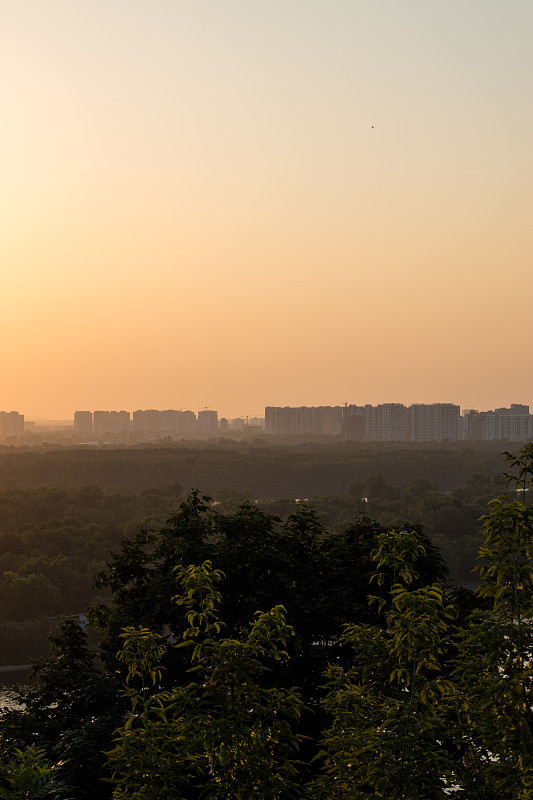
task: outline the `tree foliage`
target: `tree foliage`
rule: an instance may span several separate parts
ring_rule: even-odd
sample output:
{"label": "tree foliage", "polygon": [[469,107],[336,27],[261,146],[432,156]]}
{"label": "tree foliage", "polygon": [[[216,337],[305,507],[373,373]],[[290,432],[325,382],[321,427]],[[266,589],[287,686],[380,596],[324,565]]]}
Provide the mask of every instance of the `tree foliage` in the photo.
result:
{"label": "tree foliage", "polygon": [[[480,552],[480,573],[482,580],[479,594],[492,602],[492,609],[475,611],[459,642],[456,671],[458,696],[461,702],[461,717],[465,731],[465,782],[474,798],[485,797],[528,799],[533,797],[533,593],[533,572],[531,558],[533,554],[533,508],[517,500],[504,497],[492,501],[490,511],[483,519],[485,543]],[[526,445],[517,458],[506,453],[506,460],[511,463],[511,471],[505,476],[525,501],[527,485],[533,473],[533,446]]]}
{"label": "tree foliage", "polygon": [[380,585],[392,576],[388,603],[384,598],[370,597],[384,612],[383,626],[347,625],[342,637],[353,653],[349,666],[330,665],[327,670],[326,696],[323,702],[331,721],[324,734],[320,756],[324,761],[324,773],[313,784],[314,796],[359,800],[389,797],[393,799],[444,798],[445,777],[450,768],[442,744],[445,732],[441,700],[453,690],[451,682],[440,676],[441,662],[447,650],[446,640],[448,624],[454,615],[452,607],[446,604],[442,588],[435,584],[411,590],[410,585],[417,576],[415,564],[423,549],[413,532],[406,531],[395,534],[385,533],[381,535],[373,555],[378,570],[372,577]]}
{"label": "tree foliage", "polygon": [[[164,691],[147,692],[146,676],[156,688],[163,674],[160,662],[164,647],[162,640],[145,629],[127,628],[122,635],[124,642],[118,658],[127,663],[129,688],[125,692],[131,705],[123,726],[115,733],[115,747],[107,754],[113,769],[114,799],[123,798],[182,798],[195,789],[205,797],[250,800],[259,796],[265,800],[291,796],[296,789],[297,770],[293,756],[300,736],[292,731],[292,723],[299,720],[303,706],[297,691],[268,685],[268,663],[287,659],[286,644],[293,631],[285,622],[285,610],[280,605],[265,613],[257,613],[247,636],[237,640],[221,636],[222,624],[216,612],[221,598],[215,584],[223,578],[221,571],[212,571],[209,561],[201,565],[176,569],[181,591],[173,600],[185,609],[188,626],[183,633],[183,641],[173,646],[187,649],[192,682]],[[140,679],[139,689],[130,686],[135,679]]]}
{"label": "tree foliage", "polygon": [[98,576],[99,591],[108,591],[110,602],[94,604],[89,616],[101,633],[98,651],[88,649],[85,631],[68,621],[54,638],[52,656],[35,664],[35,684],[24,694],[25,710],[5,713],[0,721],[1,787],[4,794],[42,769],[42,797],[108,800],[196,800],[300,798],[304,800],[442,800],[453,795],[472,800],[533,800],[533,574],[532,570],[533,518],[526,491],[533,472],[533,450],[527,445],[518,456],[508,456],[511,491],[492,502],[482,520],[484,540],[479,559],[480,586],[477,596],[447,586],[445,565],[434,544],[418,524],[384,525],[362,515],[340,532],[326,530],[313,510],[301,505],[283,519],[246,501],[233,511],[218,510],[204,494],[192,492],[160,530],[143,530],[125,541]]}

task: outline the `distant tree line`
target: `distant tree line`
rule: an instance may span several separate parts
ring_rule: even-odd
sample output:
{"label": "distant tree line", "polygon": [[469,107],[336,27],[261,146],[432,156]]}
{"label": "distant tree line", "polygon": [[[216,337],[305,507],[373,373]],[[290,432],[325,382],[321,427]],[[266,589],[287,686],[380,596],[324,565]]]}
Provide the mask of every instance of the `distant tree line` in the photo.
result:
{"label": "distant tree line", "polygon": [[[46,652],[48,632],[56,616],[79,614],[95,597],[93,586],[94,576],[104,565],[110,553],[120,549],[122,537],[131,537],[141,528],[161,528],[168,516],[168,509],[177,508],[184,497],[180,483],[125,494],[105,492],[99,487],[16,489],[0,492],[0,663],[23,663]],[[257,499],[254,506],[281,520],[305,508],[314,510],[324,539],[344,532],[361,516],[371,517],[381,524],[401,527],[407,523],[421,526],[434,544],[438,545],[449,567],[451,580],[466,585],[475,585],[476,577],[472,572],[481,539],[480,518],[491,498],[506,489],[501,476],[473,475],[451,493],[440,492],[435,485],[423,477],[398,485],[390,484],[380,475],[370,475],[365,479],[351,481],[342,495]],[[211,503],[218,512],[235,512],[243,501],[251,502],[250,492],[220,489]]]}
{"label": "distant tree line", "polygon": [[163,444],[143,447],[90,449],[64,448],[0,448],[0,491],[19,488],[58,487],[65,489],[97,486],[105,491],[123,494],[136,493],[149,488],[161,489],[173,483],[187,487],[201,486],[203,490],[214,497],[220,490],[248,492],[250,498],[305,497],[343,494],[352,481],[365,481],[370,475],[381,475],[388,484],[397,485],[422,477],[434,483],[441,492],[451,491],[465,482],[474,473],[484,473],[491,477],[501,473],[500,456],[503,447],[501,442],[419,444],[399,443],[314,442],[272,443],[267,437],[249,442],[223,439],[201,443]]}

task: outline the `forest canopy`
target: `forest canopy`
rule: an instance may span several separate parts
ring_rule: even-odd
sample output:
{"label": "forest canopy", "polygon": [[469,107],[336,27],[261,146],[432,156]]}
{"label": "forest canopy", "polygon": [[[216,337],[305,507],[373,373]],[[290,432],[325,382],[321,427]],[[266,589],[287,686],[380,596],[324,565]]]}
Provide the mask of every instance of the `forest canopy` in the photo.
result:
{"label": "forest canopy", "polygon": [[443,557],[420,526],[383,525],[363,514],[344,531],[327,535],[314,510],[298,508],[283,521],[246,501],[234,511],[221,511],[199,492],[190,493],[164,527],[127,538],[97,577],[98,590],[110,592],[109,603],[95,602],[88,613],[92,626],[101,632],[98,650],[89,649],[83,628],[67,619],[53,640],[53,655],[34,665],[35,682],[23,693],[24,709],[5,713],[0,720],[3,796],[22,797],[29,780],[47,798],[176,799],[277,797],[414,800],[458,795],[473,800],[525,800],[533,791],[532,659],[533,655],[533,511],[525,502],[533,473],[533,445],[526,445],[518,456],[507,455],[510,492],[494,499],[484,517],[477,593],[449,587]]}
{"label": "forest canopy", "polygon": [[[65,489],[42,487],[34,489],[15,489],[0,492],[0,656],[4,663],[28,663],[29,659],[46,653],[46,637],[56,616],[79,614],[94,598],[93,583],[95,573],[102,569],[110,553],[119,549],[122,536],[130,538],[140,529],[157,529],[164,525],[171,509],[177,508],[185,496],[181,484],[172,484],[163,488],[152,487],[137,493],[121,494],[105,492],[96,486]],[[473,476],[451,493],[440,492],[428,479],[420,478],[398,485],[389,484],[381,475],[370,475],[364,480],[350,482],[344,494],[304,498],[257,499],[251,504],[272,517],[283,519],[303,508],[315,511],[324,539],[347,530],[359,516],[370,516],[381,524],[401,526],[407,523],[421,525],[433,543],[440,548],[449,567],[451,580],[463,585],[474,586],[475,576],[472,572],[481,540],[480,518],[490,498],[506,487],[501,478],[479,474]],[[235,512],[248,494],[221,489],[210,503],[211,508],[219,513]]]}
{"label": "forest canopy", "polygon": [[222,489],[235,492],[247,492],[250,498],[305,497],[343,494],[350,482],[365,480],[371,475],[381,475],[388,484],[397,485],[422,477],[435,484],[440,492],[449,492],[461,485],[473,474],[483,473],[493,477],[501,472],[502,442],[381,443],[331,442],[274,442],[260,438],[251,442],[223,439],[206,442],[160,443],[156,446],[84,448],[68,447],[11,448],[0,446],[0,490],[46,487],[75,488],[97,486],[107,492],[124,494],[140,492],[149,488],[160,489],[179,482],[187,490],[197,486],[212,497]]}
{"label": "forest canopy", "polygon": [[[483,517],[477,593],[450,584],[441,552],[419,523],[383,524],[362,512],[341,530],[327,529],[314,509],[298,503],[285,518],[229,494],[215,502],[196,490],[186,495],[164,525],[123,537],[96,577],[96,594],[87,612],[92,633],[98,632],[98,641],[89,646],[86,629],[75,620],[66,618],[52,637],[52,654],[33,665],[33,683],[20,694],[21,709],[5,711],[0,718],[0,797],[93,798],[100,800],[174,800],[280,798],[365,800],[464,797],[470,800],[524,800],[533,792],[533,720],[532,716],[533,510],[526,502],[533,473],[533,445],[526,445],[518,456],[506,453],[508,491],[493,499]],[[397,490],[381,478],[367,482],[384,503],[398,502]],[[104,501],[106,495],[97,489],[81,492],[88,507]],[[487,482],[476,478],[469,487],[476,492]]]}

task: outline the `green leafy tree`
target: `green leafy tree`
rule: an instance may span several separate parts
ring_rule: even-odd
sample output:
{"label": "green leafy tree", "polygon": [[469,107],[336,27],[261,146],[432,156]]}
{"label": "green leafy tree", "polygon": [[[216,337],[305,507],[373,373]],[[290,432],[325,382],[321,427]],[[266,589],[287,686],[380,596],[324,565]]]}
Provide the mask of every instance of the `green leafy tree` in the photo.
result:
{"label": "green leafy tree", "polygon": [[324,705],[331,721],[324,735],[320,757],[324,762],[324,773],[312,785],[317,796],[347,800],[376,800],[381,797],[396,800],[417,800],[422,797],[445,800],[446,775],[451,773],[449,755],[442,743],[447,734],[443,701],[452,691],[451,682],[439,674],[447,646],[447,628],[455,613],[445,602],[443,589],[436,584],[411,590],[410,586],[417,577],[415,562],[424,552],[413,531],[391,532],[380,534],[373,556],[378,570],[373,576],[378,585],[391,581],[389,605],[383,597],[370,597],[385,613],[382,626],[347,625],[343,637],[353,654],[351,666],[330,665],[326,673],[326,693]]}
{"label": "green leafy tree", "polygon": [[[129,688],[126,692],[132,705],[123,727],[117,731],[114,748],[108,754],[113,769],[114,800],[139,800],[150,797],[154,800],[189,797],[192,788],[207,797],[245,800],[260,797],[266,800],[291,796],[295,790],[297,773],[294,757],[299,738],[292,730],[292,722],[299,719],[303,706],[297,691],[265,685],[269,663],[287,658],[286,643],[293,630],[285,624],[284,608],[278,606],[263,614],[257,613],[248,635],[242,640],[220,637],[222,624],[216,615],[221,596],[215,586],[224,576],[207,562],[198,567],[178,568],[177,573],[183,591],[174,600],[185,609],[188,626],[184,632],[184,641],[177,646],[190,652],[191,672],[197,679],[187,685],[147,694],[146,679],[155,687],[163,671],[159,663],[165,647],[161,639],[146,629],[126,629],[123,634],[124,644],[118,658],[127,664]],[[136,680],[141,682],[138,689],[130,685]]]}
{"label": "green leafy tree", "polygon": [[32,744],[23,749],[16,748],[4,767],[0,767],[0,779],[5,786],[0,786],[0,797],[4,800],[40,800],[46,798],[52,800],[63,787],[61,783],[55,780],[54,767],[46,757],[45,749]]}
{"label": "green leafy tree", "polygon": [[[485,541],[480,551],[481,564],[479,568],[481,579],[479,595],[492,603],[492,608],[473,612],[469,625],[460,637],[457,673],[464,746],[462,782],[472,798],[492,797],[513,800],[528,800],[533,797],[533,628],[533,509],[522,502],[505,496],[492,501],[490,513],[483,518]],[[524,498],[533,472],[533,445],[527,444],[517,458],[508,453],[505,459],[511,463],[511,470],[505,477]]]}
{"label": "green leafy tree", "polygon": [[[232,513],[220,514],[206,496],[194,491],[159,530],[143,530],[123,543],[96,580],[101,594],[108,592],[111,600],[94,605],[88,617],[102,634],[97,652],[89,651],[84,633],[74,622],[65,624],[54,639],[52,656],[37,663],[33,670],[35,681],[24,697],[25,711],[7,713],[0,722],[0,750],[8,759],[15,749],[34,743],[43,748],[73,798],[103,800],[121,790],[123,776],[117,761],[117,787],[103,781],[110,776],[111,765],[101,753],[112,749],[113,731],[124,728],[122,763],[138,763],[141,778],[148,767],[143,759],[159,752],[161,764],[181,763],[184,769],[173,771],[172,793],[197,798],[199,784],[215,792],[230,792],[221,782],[240,747],[228,732],[242,729],[247,749],[256,756],[249,774],[258,776],[261,763],[265,793],[267,763],[283,765],[270,772],[289,795],[292,783],[309,779],[318,765],[308,766],[325,722],[325,712],[319,705],[321,676],[329,659],[345,664],[349,645],[339,640],[345,623],[379,622],[379,608],[366,604],[369,577],[377,567],[371,555],[388,529],[365,516],[356,520],[342,533],[331,533],[322,526],[314,510],[300,506],[284,521],[248,502]],[[445,565],[430,541],[417,529],[418,542],[422,545],[410,589],[414,591],[444,575]],[[210,560],[214,573],[196,573],[195,596],[176,588],[176,575],[182,580],[190,566]],[[299,743],[299,757],[308,765],[291,778],[294,752],[287,758],[287,742]],[[293,686],[298,686],[304,703],[313,707],[314,714],[301,716]],[[276,627],[268,633],[276,647],[259,648],[260,636],[274,622]],[[373,584],[376,595],[389,598],[391,578],[381,585]],[[212,612],[223,630],[207,630],[205,620]],[[216,752],[216,741],[233,741],[230,749]],[[230,707],[225,682],[240,701]],[[241,677],[255,701],[248,707]],[[256,609],[273,609],[273,613],[255,617]],[[202,624],[188,618],[189,611],[199,614]],[[200,579],[214,585],[199,591]],[[210,680],[216,669],[225,681]],[[123,715],[133,713],[128,729]],[[290,712],[287,718],[280,709],[283,704]],[[251,790],[242,774],[239,780]]]}
{"label": "green leafy tree", "polygon": [[17,749],[24,753],[27,747],[34,745],[43,749],[63,787],[63,793],[57,797],[84,799],[104,798],[108,793],[101,779],[105,773],[103,743],[109,740],[122,715],[121,705],[117,703],[117,684],[115,675],[102,673],[95,663],[95,653],[89,650],[85,633],[75,621],[65,619],[57,633],[51,637],[52,656],[37,662],[33,668],[34,681],[17,696],[23,708],[3,712],[0,723],[0,758],[7,762]]}

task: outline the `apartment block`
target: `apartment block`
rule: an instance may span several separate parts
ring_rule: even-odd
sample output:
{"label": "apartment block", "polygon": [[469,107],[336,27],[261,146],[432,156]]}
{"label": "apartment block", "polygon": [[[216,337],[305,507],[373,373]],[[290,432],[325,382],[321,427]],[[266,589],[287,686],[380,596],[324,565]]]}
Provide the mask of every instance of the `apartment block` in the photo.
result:
{"label": "apartment block", "polygon": [[149,433],[165,435],[174,434],[194,434],[197,430],[197,419],[195,413],[189,410],[183,410],[169,409],[160,411],[151,409],[152,410],[140,410],[133,412],[133,431],[139,433]]}
{"label": "apartment block", "polygon": [[506,439],[513,442],[523,442],[533,439],[533,416],[529,412],[529,406],[518,404],[512,404],[510,408],[500,408],[490,411],[481,412],[473,410],[468,413],[468,428],[469,438],[476,440],[495,440]]}
{"label": "apartment block", "polygon": [[355,441],[457,441],[460,437],[460,406],[448,403],[436,404],[416,404],[409,407],[398,403],[386,403],[375,406],[368,404],[364,406],[349,405],[330,407],[266,407],[265,412],[266,433],[279,435],[296,434],[328,434]]}
{"label": "apartment block", "polygon": [[205,409],[198,412],[197,418],[198,422],[198,432],[202,435],[212,435],[218,433],[218,412],[210,409]]}
{"label": "apartment block", "polygon": [[8,412],[2,411],[0,413],[0,440],[10,437],[22,437],[24,434],[24,415],[23,415],[15,411]]}
{"label": "apartment block", "polygon": [[282,435],[291,434],[322,434],[326,433],[337,435],[342,433],[344,414],[344,406],[321,406],[317,407],[265,407],[265,427],[266,433]]}
{"label": "apartment block", "polygon": [[78,433],[89,434],[93,432],[93,416],[91,411],[76,411],[74,415],[74,431]]}
{"label": "apartment block", "polygon": [[93,412],[93,431],[95,435],[121,434],[129,432],[131,421],[129,412],[123,410],[119,411],[98,410]]}
{"label": "apartment block", "polygon": [[405,441],[409,439],[409,417],[407,408],[403,404],[391,403],[375,406],[365,405],[365,440],[370,441]]}
{"label": "apartment block", "polygon": [[441,404],[414,404],[409,407],[409,428],[411,441],[441,441],[445,440],[456,441],[460,439],[460,406],[448,403]]}

